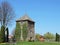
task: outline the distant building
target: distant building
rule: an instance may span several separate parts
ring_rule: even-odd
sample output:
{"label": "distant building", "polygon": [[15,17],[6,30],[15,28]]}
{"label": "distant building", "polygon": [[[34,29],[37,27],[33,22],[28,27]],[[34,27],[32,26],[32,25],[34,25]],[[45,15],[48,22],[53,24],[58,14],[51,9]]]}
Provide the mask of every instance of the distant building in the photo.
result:
{"label": "distant building", "polygon": [[12,42],[12,39],[13,35],[9,35],[8,39],[9,37],[9,42]]}
{"label": "distant building", "polygon": [[[31,39],[34,40],[35,40],[35,30],[34,29],[35,23],[31,18],[27,16],[27,14],[24,15],[24,16],[17,20],[15,21],[18,22],[22,25],[21,26],[25,23],[27,24],[27,30],[25,31],[28,31],[26,39],[27,41]],[[23,38],[23,36],[21,37]],[[22,28],[23,28],[23,27],[22,26]],[[23,35],[23,34],[22,33],[22,35]],[[23,39],[23,40],[24,40],[25,39]]]}
{"label": "distant building", "polygon": [[41,35],[40,36],[39,41],[44,42],[45,41],[45,37]]}

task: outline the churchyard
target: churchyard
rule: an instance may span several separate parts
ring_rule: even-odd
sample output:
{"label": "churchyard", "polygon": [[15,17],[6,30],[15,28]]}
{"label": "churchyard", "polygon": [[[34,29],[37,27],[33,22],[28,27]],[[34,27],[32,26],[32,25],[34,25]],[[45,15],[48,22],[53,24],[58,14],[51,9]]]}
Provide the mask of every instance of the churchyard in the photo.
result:
{"label": "churchyard", "polygon": [[[15,20],[16,24],[16,25],[13,31],[11,32],[14,34],[10,35],[9,34],[9,29],[10,25],[9,24],[10,20],[14,20],[11,18],[15,16],[12,15],[14,15],[13,11],[9,4],[9,3],[4,1],[4,2],[1,3],[0,8],[0,45],[60,45],[60,34],[56,33],[57,34],[50,33],[52,32],[47,32],[43,35],[37,34],[35,32],[35,24],[36,22],[31,19],[27,14],[23,14],[25,15],[21,17],[17,20]],[[13,24],[13,21],[12,22]]]}

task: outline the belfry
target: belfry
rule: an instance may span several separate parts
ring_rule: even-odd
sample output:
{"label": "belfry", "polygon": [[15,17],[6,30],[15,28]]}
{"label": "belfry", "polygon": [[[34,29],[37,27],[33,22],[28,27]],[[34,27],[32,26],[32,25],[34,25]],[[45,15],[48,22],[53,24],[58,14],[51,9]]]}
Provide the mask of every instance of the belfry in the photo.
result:
{"label": "belfry", "polygon": [[[16,22],[20,23],[21,27],[21,40],[25,40],[24,39],[23,35],[27,36],[26,37],[25,41],[26,39],[27,41],[31,39],[34,40],[35,40],[35,28],[34,30],[35,23],[31,18],[26,15],[28,14],[25,14],[25,15],[20,18],[21,19],[16,20]],[[24,29],[23,24],[26,23],[26,28],[25,33],[27,30],[27,34],[25,35],[23,31],[23,27]]]}

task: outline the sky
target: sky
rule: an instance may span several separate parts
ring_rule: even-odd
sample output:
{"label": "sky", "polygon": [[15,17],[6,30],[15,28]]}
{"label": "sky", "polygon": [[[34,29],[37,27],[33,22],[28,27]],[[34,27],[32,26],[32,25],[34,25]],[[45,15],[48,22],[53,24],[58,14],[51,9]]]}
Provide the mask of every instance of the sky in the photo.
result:
{"label": "sky", "polygon": [[57,33],[59,33],[60,35],[60,0],[4,0],[0,0],[0,4],[2,1],[6,1],[9,2],[9,3],[12,7],[16,15],[14,22],[11,23],[14,25],[10,25],[9,30],[10,34],[11,34],[16,26],[16,20],[18,19],[26,13],[27,13],[28,16],[35,21],[35,33],[38,33],[42,35],[46,33],[46,32],[50,32],[54,34]]}

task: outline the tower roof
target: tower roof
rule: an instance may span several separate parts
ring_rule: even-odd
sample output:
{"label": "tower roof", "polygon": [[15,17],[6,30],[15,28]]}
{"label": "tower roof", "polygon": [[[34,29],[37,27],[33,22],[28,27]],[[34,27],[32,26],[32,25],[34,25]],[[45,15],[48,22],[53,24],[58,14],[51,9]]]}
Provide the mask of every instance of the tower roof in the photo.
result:
{"label": "tower roof", "polygon": [[17,20],[15,21],[22,21],[26,20],[34,22],[26,13],[25,15],[20,18]]}

